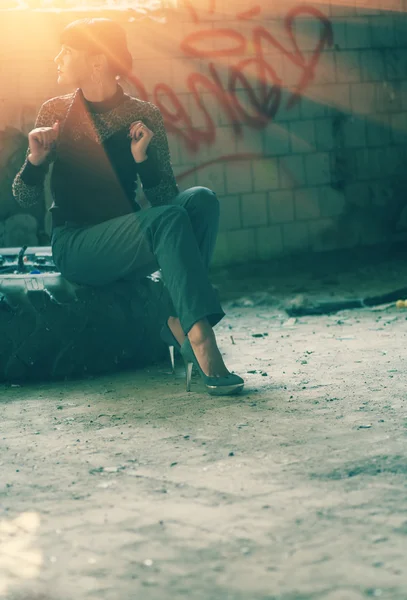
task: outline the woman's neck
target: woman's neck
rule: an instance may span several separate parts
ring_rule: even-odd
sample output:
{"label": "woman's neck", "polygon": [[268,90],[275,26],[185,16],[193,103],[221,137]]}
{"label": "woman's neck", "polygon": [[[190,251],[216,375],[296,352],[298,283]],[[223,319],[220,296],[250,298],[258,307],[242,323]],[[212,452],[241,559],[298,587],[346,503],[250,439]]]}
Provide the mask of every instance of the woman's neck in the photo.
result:
{"label": "woman's neck", "polygon": [[117,90],[117,80],[110,80],[108,81],[102,82],[99,84],[87,83],[81,86],[82,92],[85,99],[90,102],[102,102],[111,98],[116,94]]}

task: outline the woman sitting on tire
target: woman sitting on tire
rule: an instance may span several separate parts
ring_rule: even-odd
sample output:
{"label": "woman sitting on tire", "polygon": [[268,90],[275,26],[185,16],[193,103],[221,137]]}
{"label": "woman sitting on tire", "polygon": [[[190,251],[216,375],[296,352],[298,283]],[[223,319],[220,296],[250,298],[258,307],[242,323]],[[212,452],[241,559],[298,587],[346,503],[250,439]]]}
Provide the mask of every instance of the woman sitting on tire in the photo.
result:
{"label": "woman sitting on tire", "polygon": [[[220,395],[237,393],[244,387],[243,379],[227,371],[212,329],[224,316],[216,293],[208,279],[208,267],[214,249],[219,219],[219,205],[215,193],[205,187],[195,187],[179,193],[171,165],[167,138],[161,114],[155,105],[125,94],[117,79],[130,74],[132,63],[123,28],[111,19],[96,18],[76,20],[65,28],[61,37],[61,50],[55,59],[58,69],[58,83],[76,87],[75,92],[48,100],[41,106],[34,129],[29,133],[29,147],[26,160],[13,183],[13,194],[20,205],[32,205],[40,198],[49,164],[53,162],[51,181],[52,249],[55,264],[65,278],[73,282],[92,285],[104,285],[122,278],[140,278],[160,268],[176,313],[162,326],[161,335],[172,351],[177,347],[187,363],[187,387],[189,391],[192,366],[196,365],[209,393]],[[134,199],[138,175],[150,206],[142,210]]]}

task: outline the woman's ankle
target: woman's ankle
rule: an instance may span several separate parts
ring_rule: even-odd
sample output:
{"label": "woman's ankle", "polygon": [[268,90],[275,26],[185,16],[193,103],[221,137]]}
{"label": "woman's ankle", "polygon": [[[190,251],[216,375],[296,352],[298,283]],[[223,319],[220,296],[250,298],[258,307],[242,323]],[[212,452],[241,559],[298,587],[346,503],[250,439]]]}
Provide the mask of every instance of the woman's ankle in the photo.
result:
{"label": "woman's ankle", "polygon": [[175,337],[180,344],[182,344],[183,343],[185,339],[185,335],[183,331],[182,327],[178,318],[170,316],[167,321],[168,326]]}
{"label": "woman's ankle", "polygon": [[200,344],[211,342],[216,344],[215,336],[212,328],[206,318],[195,323],[188,333],[188,337],[192,345],[202,345]]}
{"label": "woman's ankle", "polygon": [[208,322],[200,321],[193,326],[187,335],[189,339],[197,361],[204,373],[208,376],[220,377],[227,376],[229,372],[224,362],[220,351],[218,347],[215,335],[212,328]]}

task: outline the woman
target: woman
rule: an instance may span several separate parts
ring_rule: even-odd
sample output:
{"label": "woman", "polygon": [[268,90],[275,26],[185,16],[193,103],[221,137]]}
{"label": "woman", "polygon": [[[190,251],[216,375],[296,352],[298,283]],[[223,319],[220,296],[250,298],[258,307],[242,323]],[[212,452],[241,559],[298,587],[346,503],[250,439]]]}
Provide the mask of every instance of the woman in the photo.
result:
{"label": "woman", "polygon": [[[65,278],[73,282],[92,285],[104,285],[119,279],[143,277],[159,268],[176,312],[162,328],[161,335],[170,348],[172,361],[174,347],[179,349],[187,365],[187,388],[189,392],[192,364],[197,367],[209,393],[218,395],[233,394],[243,389],[244,381],[226,369],[212,329],[224,316],[216,294],[208,280],[207,269],[214,249],[219,217],[218,199],[212,191],[199,186],[179,193],[172,169],[167,138],[161,114],[156,106],[125,94],[117,81],[131,72],[132,61],[123,27],[109,19],[79,19],[67,26],[61,36],[61,50],[55,59],[58,69],[58,83],[76,87],[76,92],[48,100],[41,106],[34,129],[29,134],[29,146],[25,163],[13,182],[13,194],[20,205],[31,206],[40,198],[49,164],[53,162],[51,185],[53,203],[50,209],[52,217],[52,250],[55,264]],[[142,210],[134,199],[138,175],[150,207]]]}

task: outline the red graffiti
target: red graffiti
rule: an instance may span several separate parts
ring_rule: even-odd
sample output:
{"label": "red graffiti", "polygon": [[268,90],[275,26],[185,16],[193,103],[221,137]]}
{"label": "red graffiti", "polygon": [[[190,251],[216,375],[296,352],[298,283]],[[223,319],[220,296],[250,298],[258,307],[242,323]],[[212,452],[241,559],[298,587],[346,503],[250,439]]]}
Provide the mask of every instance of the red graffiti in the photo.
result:
{"label": "red graffiti", "polygon": [[[229,29],[216,29],[212,30],[204,30],[200,32],[195,32],[186,37],[181,44],[181,48],[186,56],[199,58],[218,58],[226,56],[239,56],[246,50],[247,42],[242,33]],[[226,42],[226,47],[222,49],[218,50],[199,48],[199,42],[207,42],[215,41],[218,39]],[[230,40],[232,42],[229,48],[227,45]]]}
{"label": "red graffiti", "polygon": [[256,6],[249,9],[247,10],[237,14],[236,16],[238,20],[247,20],[252,18],[256,16],[261,13],[261,8],[260,6]]}
{"label": "red graffiti", "polygon": [[[190,151],[197,151],[202,143],[211,144],[216,140],[216,126],[205,103],[203,92],[209,92],[224,112],[236,135],[241,135],[243,124],[259,130],[265,128],[277,113],[281,105],[284,79],[279,76],[266,52],[271,48],[275,49],[300,70],[299,80],[291,89],[286,104],[287,109],[293,108],[314,78],[323,50],[333,45],[333,32],[331,23],[321,11],[311,6],[301,5],[288,11],[283,23],[291,46],[287,48],[263,26],[253,26],[250,40],[237,30],[223,28],[207,29],[189,34],[181,43],[181,48],[185,56],[208,61],[208,75],[194,72],[187,77],[186,85],[204,118],[205,128],[196,128],[181,101],[173,89],[165,83],[158,83],[152,91],[153,101],[162,113],[167,131],[174,134],[183,140]],[[299,48],[295,31],[296,20],[302,17],[313,18],[320,22],[320,34],[313,50],[305,55]],[[236,63],[228,67],[227,84],[223,84],[220,72],[224,67],[221,60],[216,64],[215,60],[225,57],[236,57]],[[236,18],[248,20],[261,13],[259,5],[254,7],[238,14]],[[139,97],[147,100],[149,95],[140,80],[133,76],[132,81],[137,89]],[[190,0],[183,0],[195,22],[199,22],[199,17]],[[246,102],[244,106],[238,92],[239,87],[245,91]],[[216,0],[209,0],[209,12],[215,12]],[[251,57],[243,56],[251,49]]]}

